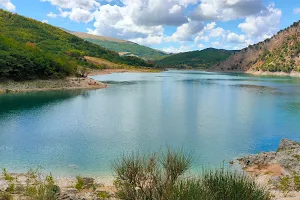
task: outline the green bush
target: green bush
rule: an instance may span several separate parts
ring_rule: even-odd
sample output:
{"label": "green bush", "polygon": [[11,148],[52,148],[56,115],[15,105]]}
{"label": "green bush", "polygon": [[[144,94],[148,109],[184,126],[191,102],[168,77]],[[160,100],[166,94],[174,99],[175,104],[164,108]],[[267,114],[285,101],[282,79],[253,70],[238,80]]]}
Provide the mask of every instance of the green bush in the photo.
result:
{"label": "green bush", "polygon": [[270,199],[270,194],[263,188],[259,188],[254,181],[250,179],[245,175],[239,173],[221,169],[219,170],[211,170],[204,172],[201,176],[198,181],[199,181],[202,187],[201,191],[206,199],[211,200],[215,199],[216,200],[238,200],[242,199],[253,200],[266,200]]}
{"label": "green bush", "polygon": [[211,170],[205,171],[197,178],[191,179],[185,178],[184,174],[190,169],[192,162],[191,156],[184,154],[184,150],[176,151],[169,149],[162,154],[154,153],[146,155],[135,154],[125,155],[120,159],[116,160],[113,164],[113,169],[115,176],[115,185],[117,189],[117,196],[122,199],[130,200],[134,199],[143,200],[198,200],[198,199],[209,200],[269,200],[270,196],[268,191],[256,185],[254,181],[242,174],[225,170]]}
{"label": "green bush", "polygon": [[192,160],[190,156],[186,156],[183,152],[183,150],[179,151],[174,151],[169,149],[164,153],[159,156],[156,152],[148,155],[143,155],[137,154],[125,155],[119,160],[115,161],[113,164],[113,170],[116,176],[115,185],[118,191],[116,195],[123,199],[163,199],[169,196],[171,191],[172,191],[178,178],[184,174],[191,166],[191,162]]}
{"label": "green bush", "polygon": [[75,188],[80,191],[81,190],[83,189],[84,184],[83,180],[81,176],[77,176],[76,178],[77,180],[77,184],[76,182]]}
{"label": "green bush", "polygon": [[11,195],[5,192],[0,192],[0,200],[12,200],[13,199]]}
{"label": "green bush", "polygon": [[50,175],[46,177],[45,181],[38,181],[41,180],[41,177],[39,177],[39,173],[36,171],[32,171],[32,170],[27,173],[29,176],[30,174],[33,176],[29,177],[35,180],[35,184],[29,184],[29,179],[25,188],[25,196],[30,200],[54,200],[58,199],[60,193],[60,189],[59,186],[55,185],[54,182],[52,174],[50,172]]}

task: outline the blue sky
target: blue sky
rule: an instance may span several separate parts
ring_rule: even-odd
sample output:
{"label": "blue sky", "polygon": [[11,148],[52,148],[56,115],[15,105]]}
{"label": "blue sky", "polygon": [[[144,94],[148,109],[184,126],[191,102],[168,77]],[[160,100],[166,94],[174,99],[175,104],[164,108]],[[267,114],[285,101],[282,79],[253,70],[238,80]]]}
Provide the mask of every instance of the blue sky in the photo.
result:
{"label": "blue sky", "polygon": [[296,21],[300,20],[300,0],[275,0],[271,1],[261,0],[0,0],[0,7],[13,12],[73,31],[77,31],[123,39],[132,41],[137,43],[169,52],[178,52],[203,49],[210,47],[229,49],[240,49],[252,44],[263,40],[273,35],[278,31],[287,27]]}

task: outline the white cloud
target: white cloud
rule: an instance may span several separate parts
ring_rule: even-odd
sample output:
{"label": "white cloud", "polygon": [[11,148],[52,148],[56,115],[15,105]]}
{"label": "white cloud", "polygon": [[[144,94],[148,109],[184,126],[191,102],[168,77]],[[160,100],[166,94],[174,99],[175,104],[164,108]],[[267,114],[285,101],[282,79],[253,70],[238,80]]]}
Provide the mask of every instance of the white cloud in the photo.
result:
{"label": "white cloud", "polygon": [[128,7],[120,7],[116,5],[112,6],[107,4],[100,7],[100,9],[94,13],[95,21],[94,25],[95,29],[93,30],[89,30],[89,32],[97,35],[101,35],[131,40],[139,38],[152,38],[158,36],[163,36],[164,29],[163,26],[151,26],[137,25],[129,14]]}
{"label": "white cloud", "polygon": [[101,5],[95,0],[40,0],[43,2],[50,2],[52,5],[57,6],[64,9],[68,9],[79,8],[87,10],[92,10]]}
{"label": "white cloud", "polygon": [[58,15],[52,12],[51,12],[46,15],[51,18],[56,18],[57,16]]}
{"label": "white cloud", "polygon": [[122,0],[122,2],[127,11],[127,15],[131,17],[135,24],[139,25],[150,26],[165,25],[174,26],[178,26],[188,22],[187,18],[185,15],[184,10],[177,4],[181,2],[177,0],[170,0],[166,1],[158,0]]}
{"label": "white cloud", "polygon": [[153,36],[149,35],[148,37],[144,38],[139,38],[131,39],[130,41],[143,45],[148,45],[159,44],[163,42],[164,38],[164,36]]}
{"label": "white cloud", "polygon": [[203,41],[208,42],[210,38],[208,36],[198,35],[197,37],[196,35],[195,41],[194,39],[195,43],[201,42],[199,41]]}
{"label": "white cloud", "polygon": [[57,9],[60,11],[59,17],[60,16],[64,18],[68,17],[71,13],[72,12],[64,11],[60,8]]}
{"label": "white cloud", "polygon": [[267,8],[268,9],[263,11],[258,15],[252,16],[246,17],[246,18],[245,22],[238,25],[238,26],[245,34],[251,38],[255,38],[259,40],[265,39],[270,37],[276,33],[279,29],[280,21],[282,13],[281,10],[278,9],[274,7],[274,4],[270,4]]}
{"label": "white cloud", "polygon": [[48,23],[48,20],[42,20],[42,23]]}
{"label": "white cloud", "polygon": [[195,46],[187,46],[183,45],[177,48],[175,47],[166,47],[161,50],[165,52],[168,53],[179,53],[183,52],[192,51],[194,47]]}
{"label": "white cloud", "polygon": [[210,31],[209,37],[215,38],[225,36],[225,30],[222,28],[219,27],[215,28]]}
{"label": "white cloud", "polygon": [[169,9],[169,13],[172,14],[177,13],[181,11],[182,7],[176,4],[177,5],[175,5],[171,8]]}
{"label": "white cloud", "polygon": [[73,8],[69,16],[72,21],[79,22],[88,22],[93,20],[93,18],[94,18],[92,13],[91,13],[87,10],[79,8]]}
{"label": "white cloud", "polygon": [[246,39],[245,35],[239,35],[235,33],[229,33],[227,36],[227,38],[228,42],[235,43],[244,43]]}
{"label": "white cloud", "polygon": [[15,5],[10,2],[12,1],[8,0],[0,0],[0,6],[5,8],[6,9],[10,11],[15,11],[16,9]]}
{"label": "white cloud", "polygon": [[299,14],[300,12],[300,8],[295,8],[294,10],[294,14]]}
{"label": "white cloud", "polygon": [[205,31],[208,31],[213,29],[216,25],[216,23],[214,22],[210,22],[212,23],[208,23],[204,28]]}
{"label": "white cloud", "polygon": [[241,18],[259,13],[260,11],[264,9],[263,2],[263,0],[202,0],[200,4],[197,7],[191,14],[191,18],[197,20],[217,20],[226,21]]}
{"label": "white cloud", "polygon": [[193,36],[203,30],[204,26],[204,23],[202,22],[195,21],[189,20],[189,22],[178,27],[176,31],[171,37],[174,41],[189,41],[193,40]]}
{"label": "white cloud", "polygon": [[[47,17],[63,17],[78,22],[93,22],[93,28],[88,29],[88,33],[106,36],[128,40],[145,45],[150,45],[175,42],[174,46],[180,45],[180,47],[168,47],[164,49],[169,52],[179,52],[193,49],[211,45],[223,47],[235,45],[237,47],[243,47],[247,45],[270,36],[276,32],[280,21],[281,13],[272,3],[270,6],[264,6],[264,0],[119,0],[117,4],[110,0],[39,0],[41,1],[48,2],[57,7],[59,12],[55,13],[49,12]],[[246,20],[238,25],[243,33],[238,34],[224,28],[227,26],[218,27],[216,22],[221,21],[235,20],[238,19]],[[174,33],[164,32],[166,26],[172,26],[177,29]],[[193,47],[184,45],[186,41],[193,41]],[[190,8],[195,8],[192,12]],[[0,1],[10,1],[8,0],[0,0]]]}
{"label": "white cloud", "polygon": [[198,44],[198,48],[201,50],[205,48],[205,45],[201,44]]}
{"label": "white cloud", "polygon": [[211,45],[212,47],[216,47],[215,48],[220,46],[220,42],[218,41],[214,41],[216,42],[212,42]]}

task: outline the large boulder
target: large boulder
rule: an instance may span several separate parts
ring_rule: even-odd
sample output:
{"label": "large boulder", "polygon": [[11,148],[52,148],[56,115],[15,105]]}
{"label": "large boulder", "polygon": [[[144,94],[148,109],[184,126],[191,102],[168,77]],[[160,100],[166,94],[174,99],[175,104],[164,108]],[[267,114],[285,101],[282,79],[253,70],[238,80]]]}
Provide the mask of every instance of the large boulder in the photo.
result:
{"label": "large boulder", "polygon": [[0,191],[6,191],[9,186],[8,182],[5,180],[0,180]]}
{"label": "large boulder", "polygon": [[297,149],[299,148],[300,150],[300,143],[295,141],[290,140],[283,138],[285,139],[282,139],[279,145],[278,149],[279,153],[281,151],[290,150]]}
{"label": "large boulder", "polygon": [[94,184],[94,179],[92,178],[87,177],[83,177],[82,180],[84,185],[84,189],[86,189],[91,188]]}

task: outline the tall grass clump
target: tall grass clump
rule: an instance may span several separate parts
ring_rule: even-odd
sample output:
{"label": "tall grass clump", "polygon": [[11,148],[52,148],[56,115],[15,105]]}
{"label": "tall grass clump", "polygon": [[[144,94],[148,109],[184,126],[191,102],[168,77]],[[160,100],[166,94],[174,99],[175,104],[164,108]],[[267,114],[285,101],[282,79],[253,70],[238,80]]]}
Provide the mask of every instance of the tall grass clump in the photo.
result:
{"label": "tall grass clump", "polygon": [[168,149],[167,151],[161,154],[156,153],[152,153],[145,155],[138,154],[123,155],[122,159],[116,160],[113,164],[113,170],[116,176],[115,185],[118,191],[117,194],[119,198],[131,200],[136,199],[163,199],[168,197],[173,189],[178,178],[184,174],[191,166],[192,157],[184,155],[183,150],[175,151]]}
{"label": "tall grass clump", "polygon": [[196,178],[186,179],[180,181],[176,185],[173,195],[170,199],[183,200],[187,199],[190,200],[270,200],[271,198],[269,192],[263,188],[256,185],[255,182],[250,179],[244,175],[237,173],[229,171],[223,170],[213,170],[204,172],[201,176]]}
{"label": "tall grass clump", "polygon": [[183,150],[176,151],[168,148],[164,153],[155,153],[145,154],[133,153],[128,155],[124,155],[119,159],[114,162],[112,166],[115,177],[115,183],[118,198],[129,200],[269,200],[271,199],[268,191],[256,185],[254,181],[250,179],[245,175],[225,169],[215,170],[205,170],[198,176],[191,178],[187,178],[186,173],[192,166],[192,159],[190,155],[185,154]]}

